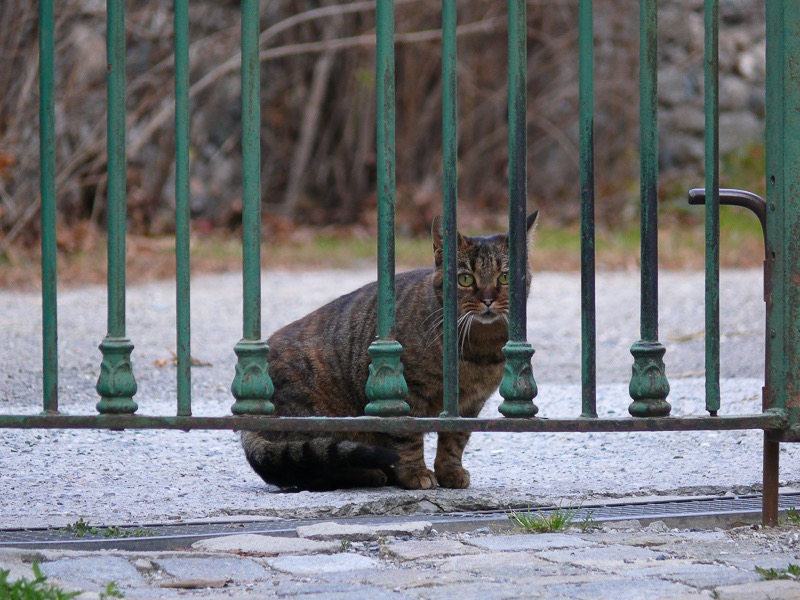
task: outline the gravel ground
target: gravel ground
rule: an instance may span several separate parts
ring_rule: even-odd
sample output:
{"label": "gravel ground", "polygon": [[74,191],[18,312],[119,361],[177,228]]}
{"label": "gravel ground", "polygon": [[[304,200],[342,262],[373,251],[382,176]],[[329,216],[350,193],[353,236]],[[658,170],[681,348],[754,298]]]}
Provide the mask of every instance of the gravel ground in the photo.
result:
{"label": "gravel ground", "polygon": [[[400,491],[392,490],[281,494],[263,484],[247,466],[233,432],[93,431],[3,431],[0,436],[0,526],[61,526],[82,517],[92,522],[118,524],[275,515],[328,516],[479,508],[631,495],[663,495],[744,492],[761,483],[761,432],[626,433],[622,434],[476,434],[467,450],[464,465],[472,471],[472,486],[467,490]],[[537,273],[529,305],[529,338],[536,349],[534,371],[540,392],[536,401],[542,416],[577,416],[580,412],[580,320],[579,280],[576,274]],[[193,369],[194,415],[226,415],[232,402],[229,390],[235,362],[233,347],[241,336],[241,280],[238,274],[196,277],[192,293],[192,356],[211,365]],[[722,414],[758,413],[763,371],[764,309],[760,271],[728,271],[721,278],[722,333]],[[674,415],[703,414],[703,276],[699,273],[661,273],[661,340],[667,348],[666,361]],[[175,414],[175,368],[161,365],[175,347],[174,286],[170,283],[156,283],[128,289],[128,334],[136,347],[133,354],[140,414]],[[597,286],[598,374],[598,411],[601,416],[627,415],[631,344],[638,339],[639,273],[598,273]],[[59,301],[60,394],[62,411],[71,414],[91,414],[97,399],[94,387],[101,359],[97,347],[105,333],[105,288],[95,287],[60,292]],[[0,380],[0,414],[37,413],[41,394],[40,301],[38,295],[3,291],[0,300],[5,309],[0,317],[0,355],[4,376]],[[373,271],[266,272],[263,279],[264,336],[327,301],[373,279]],[[783,444],[781,480],[785,486],[800,485],[796,446]],[[488,403],[483,416],[496,415],[497,395]]]}

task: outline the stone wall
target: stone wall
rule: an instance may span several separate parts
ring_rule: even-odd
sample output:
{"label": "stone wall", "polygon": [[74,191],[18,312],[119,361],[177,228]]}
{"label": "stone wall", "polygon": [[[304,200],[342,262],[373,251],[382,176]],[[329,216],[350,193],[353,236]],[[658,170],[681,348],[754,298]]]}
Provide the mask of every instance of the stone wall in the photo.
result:
{"label": "stone wall", "polygon": [[[704,153],[704,84],[703,61],[704,39],[704,12],[702,0],[685,0],[680,2],[661,3],[659,14],[659,41],[660,65],[658,78],[660,114],[660,160],[662,168],[682,168],[702,164]],[[765,3],[757,0],[720,0],[719,57],[720,151],[723,155],[744,146],[763,142],[765,107]]]}

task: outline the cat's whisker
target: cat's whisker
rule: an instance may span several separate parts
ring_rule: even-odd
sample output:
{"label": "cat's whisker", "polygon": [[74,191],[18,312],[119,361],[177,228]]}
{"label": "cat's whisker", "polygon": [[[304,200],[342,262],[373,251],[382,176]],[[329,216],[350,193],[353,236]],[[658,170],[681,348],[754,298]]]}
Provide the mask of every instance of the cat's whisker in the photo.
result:
{"label": "cat's whisker", "polygon": [[[424,326],[430,319],[442,316],[444,309],[443,307],[433,311],[422,321],[421,325]],[[441,319],[438,321],[441,322]]]}
{"label": "cat's whisker", "polygon": [[470,349],[472,348],[471,343],[471,328],[474,321],[475,314],[473,313],[470,318],[468,322],[467,327],[466,337],[467,337]]}
{"label": "cat's whisker", "polygon": [[437,336],[432,339],[426,343],[427,344],[423,347],[423,351],[426,351],[438,341],[441,337],[442,336]]}
{"label": "cat's whisker", "polygon": [[465,325],[465,321],[470,317],[470,313],[466,313],[460,317],[457,322],[458,340],[462,339],[461,338],[461,334],[464,329]]}
{"label": "cat's whisker", "polygon": [[457,322],[457,337],[456,344],[457,344],[459,359],[462,355],[462,334],[464,331],[464,322],[468,317],[469,313],[466,313],[460,317]]}
{"label": "cat's whisker", "polygon": [[[443,307],[431,312],[421,323],[422,327],[425,327],[427,323],[433,319],[433,320],[424,333],[424,339],[428,340],[423,350],[426,350],[439,339],[441,338],[443,334],[441,330],[437,331],[444,321]],[[434,333],[438,333],[431,338],[430,336]]]}
{"label": "cat's whisker", "polygon": [[[427,350],[430,346],[443,337],[443,331],[437,328],[442,325],[444,319],[442,317],[432,324],[432,326],[424,333],[425,337],[428,341],[423,350]],[[433,334],[435,333],[437,334],[430,338],[431,334]]]}
{"label": "cat's whisker", "polygon": [[463,357],[464,355],[464,346],[469,334],[474,317],[474,313],[466,313],[459,322],[464,322],[462,327],[459,332],[460,344],[460,356]]}
{"label": "cat's whisker", "polygon": [[444,320],[444,316],[439,316],[438,318],[431,323],[429,327],[425,330],[426,334],[429,334],[434,331],[441,326]]}

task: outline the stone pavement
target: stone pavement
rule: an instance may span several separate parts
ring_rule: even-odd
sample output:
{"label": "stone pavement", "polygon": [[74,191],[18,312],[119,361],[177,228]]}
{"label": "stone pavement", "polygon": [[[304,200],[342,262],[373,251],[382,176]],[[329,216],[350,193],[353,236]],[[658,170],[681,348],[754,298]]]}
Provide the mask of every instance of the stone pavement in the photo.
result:
{"label": "stone pavement", "polygon": [[574,598],[599,599],[716,598],[725,600],[800,599],[800,582],[791,579],[765,580],[756,568],[782,570],[800,562],[800,528],[794,526],[766,529],[751,526],[701,531],[670,529],[662,520],[643,527],[635,520],[558,533],[501,532],[488,528],[455,532],[434,530],[430,522],[413,521],[382,527],[326,523],[296,527],[296,538],[247,534],[203,539],[185,550],[151,552],[0,549],[0,569],[11,571],[10,578],[32,577],[31,562],[38,562],[49,581],[66,590],[81,590],[81,600],[104,598],[103,592],[111,581],[126,598],[285,598],[359,600],[447,598],[487,600],[510,598]]}

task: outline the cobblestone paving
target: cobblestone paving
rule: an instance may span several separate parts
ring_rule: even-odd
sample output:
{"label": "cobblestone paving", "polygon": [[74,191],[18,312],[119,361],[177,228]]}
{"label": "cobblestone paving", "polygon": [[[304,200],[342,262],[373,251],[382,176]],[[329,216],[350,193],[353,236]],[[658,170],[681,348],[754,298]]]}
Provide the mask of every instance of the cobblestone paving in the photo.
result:
{"label": "cobblestone paving", "polygon": [[273,537],[251,534],[226,536],[199,541],[187,550],[161,552],[0,550],[0,569],[10,570],[11,578],[32,577],[32,562],[37,561],[50,581],[65,589],[81,591],[80,600],[99,599],[111,580],[126,598],[285,598],[363,600],[445,598],[486,600],[503,598],[672,599],[703,597],[727,600],[800,599],[800,582],[790,579],[766,580],[755,568],[782,570],[800,562],[800,528],[791,525],[773,529],[746,527],[698,531],[670,529],[660,520],[644,528],[634,522],[559,533],[495,533],[487,528],[461,533],[436,532],[429,523],[409,521],[405,527],[394,527],[390,536],[379,529],[333,524],[299,532],[301,537]]}

